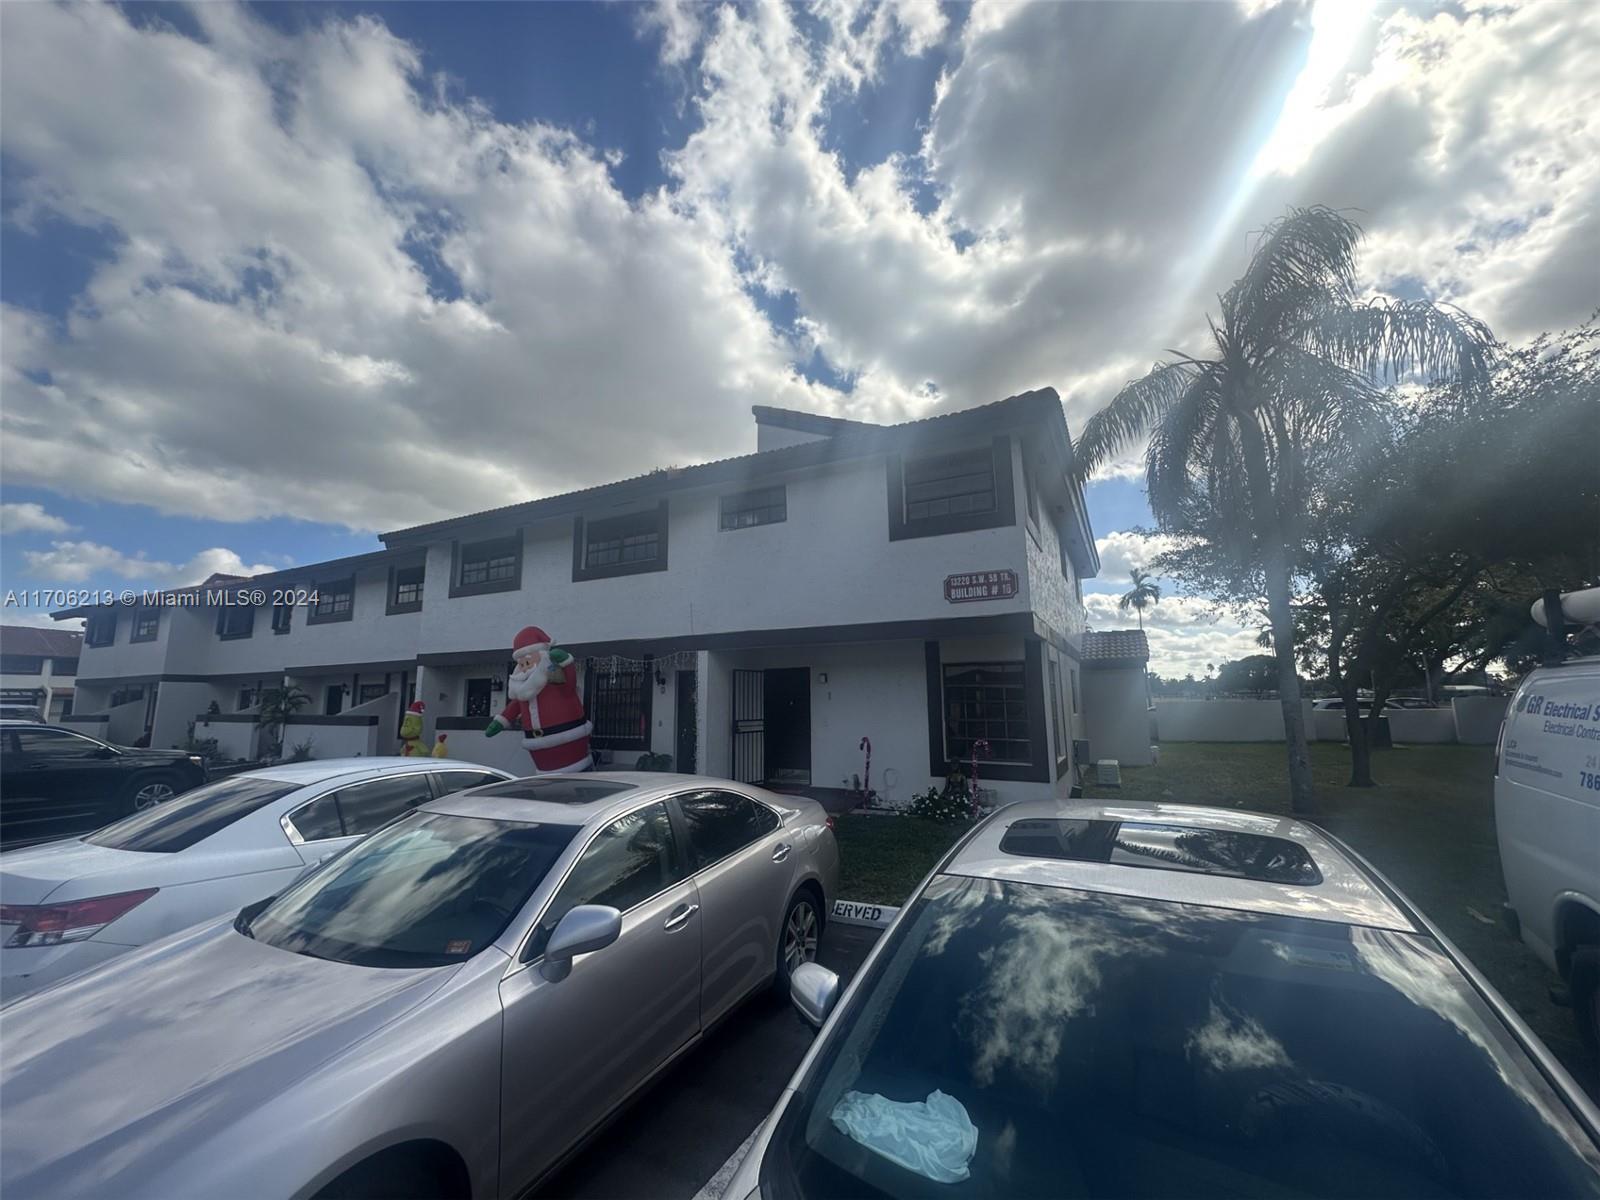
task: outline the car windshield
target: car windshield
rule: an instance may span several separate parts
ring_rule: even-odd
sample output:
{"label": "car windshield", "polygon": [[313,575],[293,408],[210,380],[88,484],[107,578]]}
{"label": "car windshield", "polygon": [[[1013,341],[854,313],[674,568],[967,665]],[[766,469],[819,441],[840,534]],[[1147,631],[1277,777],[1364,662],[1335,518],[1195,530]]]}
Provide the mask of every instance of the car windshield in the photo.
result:
{"label": "car windshield", "polygon": [[770,1195],[785,1197],[1360,1196],[1469,1197],[1596,1195],[1598,1153],[1531,1063],[1433,941],[1405,933],[996,881],[940,877],[907,915],[804,1080],[776,1132],[761,1175]]}
{"label": "car windshield", "polygon": [[357,965],[377,967],[429,967],[463,961],[492,943],[524,904],[579,829],[577,825],[524,823],[421,811],[388,826],[292,888],[262,911],[245,930],[253,937],[284,950]]}
{"label": "car windshield", "polygon": [[102,828],[82,839],[90,844],[127,851],[170,853],[185,850],[260,808],[299,789],[299,784],[270,779],[235,777],[199,787],[165,803],[137,813]]}

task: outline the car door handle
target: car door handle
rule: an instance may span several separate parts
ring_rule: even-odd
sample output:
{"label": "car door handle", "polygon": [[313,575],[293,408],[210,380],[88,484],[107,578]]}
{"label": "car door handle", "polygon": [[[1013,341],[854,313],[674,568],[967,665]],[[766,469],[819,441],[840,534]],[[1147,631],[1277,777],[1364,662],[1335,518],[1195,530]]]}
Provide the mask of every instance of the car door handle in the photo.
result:
{"label": "car door handle", "polygon": [[671,931],[682,927],[699,909],[699,904],[685,904],[679,906],[664,922],[664,929]]}
{"label": "car door handle", "polygon": [[779,843],[774,850],[771,857],[773,862],[778,863],[785,861],[792,851],[792,845],[785,843]]}

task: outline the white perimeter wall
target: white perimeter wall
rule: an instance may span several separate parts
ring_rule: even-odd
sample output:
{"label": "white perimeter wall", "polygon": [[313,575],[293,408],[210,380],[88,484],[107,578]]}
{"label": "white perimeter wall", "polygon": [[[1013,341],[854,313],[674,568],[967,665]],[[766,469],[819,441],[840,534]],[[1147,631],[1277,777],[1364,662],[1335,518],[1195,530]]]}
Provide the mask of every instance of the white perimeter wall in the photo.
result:
{"label": "white perimeter wall", "polygon": [[[1245,742],[1283,741],[1285,737],[1281,705],[1276,699],[1219,699],[1215,700],[1159,700],[1155,701],[1157,730],[1161,741]],[[1309,733],[1311,728],[1311,703],[1307,700],[1303,703]]]}
{"label": "white perimeter wall", "polygon": [[[1219,699],[1215,700],[1156,700],[1156,723],[1161,741],[1241,742],[1282,741],[1284,737],[1281,707],[1276,699]],[[1447,707],[1432,709],[1385,709],[1393,742],[1407,744],[1437,744],[1441,743],[1494,744],[1507,701],[1504,697],[1457,698]],[[1312,709],[1310,700],[1304,702],[1310,740],[1346,741],[1344,712]]]}

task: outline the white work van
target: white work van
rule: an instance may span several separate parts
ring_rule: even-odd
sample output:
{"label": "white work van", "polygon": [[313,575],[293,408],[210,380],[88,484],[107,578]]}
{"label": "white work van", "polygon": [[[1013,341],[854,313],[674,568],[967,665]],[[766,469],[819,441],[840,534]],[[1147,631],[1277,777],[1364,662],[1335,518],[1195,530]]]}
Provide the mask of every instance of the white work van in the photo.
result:
{"label": "white work van", "polygon": [[1496,753],[1495,814],[1502,867],[1513,922],[1524,942],[1565,981],[1583,1034],[1592,1047],[1600,1048],[1600,658],[1588,657],[1535,669],[1526,677],[1508,707]]}

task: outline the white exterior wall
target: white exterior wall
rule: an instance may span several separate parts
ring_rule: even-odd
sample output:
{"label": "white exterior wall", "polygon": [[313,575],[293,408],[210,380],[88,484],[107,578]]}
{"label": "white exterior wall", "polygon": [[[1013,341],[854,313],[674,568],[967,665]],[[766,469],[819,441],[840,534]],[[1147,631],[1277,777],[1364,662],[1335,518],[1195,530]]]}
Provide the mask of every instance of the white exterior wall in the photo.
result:
{"label": "white exterior wall", "polygon": [[197,739],[213,738],[217,741],[220,754],[232,759],[253,761],[259,757],[261,746],[261,731],[259,726],[252,722],[206,720],[203,716],[196,722],[195,735]]}
{"label": "white exterior wall", "polygon": [[[786,522],[726,532],[718,529],[718,498],[738,486],[671,495],[669,503],[668,571],[577,582],[572,581],[572,519],[563,519],[525,528],[522,589],[449,600],[451,542],[439,541],[429,546],[421,639],[428,652],[474,651],[499,643],[509,647],[514,634],[529,623],[541,626],[560,644],[597,643],[702,634],[985,615],[1028,611],[1025,589],[1014,599],[953,606],[943,598],[943,580],[954,572],[1008,568],[1026,575],[1025,534],[1019,525],[936,537],[889,541],[884,462],[881,458],[840,464],[788,479]],[[762,476],[750,486],[774,484],[778,478]]]}
{"label": "white exterior wall", "polygon": [[106,709],[109,719],[104,732],[105,738],[115,744],[130,745],[143,735],[148,702],[146,697]]}
{"label": "white exterior wall", "polygon": [[41,690],[45,693],[38,704],[42,716],[49,722],[56,722],[64,699],[59,693],[74,688],[75,676],[72,672],[57,674],[54,670],[54,657],[43,655],[41,672],[36,674],[6,673],[0,674],[0,688],[22,690]]}
{"label": "white exterior wall", "polygon": [[703,681],[701,708],[705,718],[702,773],[731,778],[732,764],[731,672],[736,669],[807,668],[810,676],[811,782],[816,787],[848,788],[864,773],[864,755],[859,747],[862,736],[872,739],[872,786],[892,801],[902,803],[929,785],[924,648],[920,640],[838,645],[785,647],[708,654],[708,679]]}
{"label": "white exterior wall", "polygon": [[1022,529],[1027,568],[1023,581],[1025,608],[1030,608],[1057,632],[1074,640],[1087,628],[1086,613],[1078,597],[1078,585],[1075,577],[1076,567],[1062,555],[1056,517],[1041,498],[1039,506],[1039,519],[1036,531],[1028,527],[1020,445],[1013,440],[1014,478],[1017,489],[1018,526]]}
{"label": "white exterior wall", "polygon": [[1080,677],[1090,752],[1094,760],[1115,759],[1121,764],[1138,766],[1151,764],[1152,722],[1148,706],[1145,672],[1142,666],[1082,670]]}

